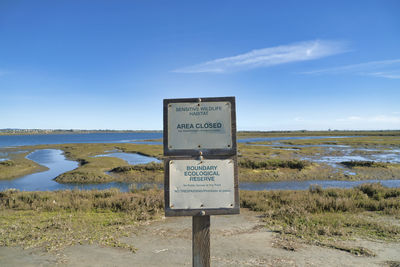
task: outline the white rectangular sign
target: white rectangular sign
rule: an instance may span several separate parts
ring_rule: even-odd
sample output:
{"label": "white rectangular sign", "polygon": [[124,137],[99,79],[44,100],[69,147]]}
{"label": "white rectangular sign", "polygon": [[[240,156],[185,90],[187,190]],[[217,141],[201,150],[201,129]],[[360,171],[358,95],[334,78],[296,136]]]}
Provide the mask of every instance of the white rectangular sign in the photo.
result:
{"label": "white rectangular sign", "polygon": [[234,162],[230,159],[224,160],[171,160],[169,173],[170,209],[206,209],[233,208],[235,204],[234,196],[235,192],[234,187]]}
{"label": "white rectangular sign", "polygon": [[231,103],[228,101],[222,101],[220,102],[201,102],[179,103],[172,103],[168,104],[168,149],[228,149],[232,148],[231,113]]}

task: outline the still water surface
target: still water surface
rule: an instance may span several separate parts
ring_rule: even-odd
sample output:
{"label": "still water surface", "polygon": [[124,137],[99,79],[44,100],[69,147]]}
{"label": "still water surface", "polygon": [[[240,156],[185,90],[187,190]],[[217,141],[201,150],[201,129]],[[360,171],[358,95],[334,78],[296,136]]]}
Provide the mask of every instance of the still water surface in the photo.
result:
{"label": "still water surface", "polygon": [[22,146],[33,145],[54,144],[77,143],[130,143],[153,144],[161,144],[161,142],[150,142],[145,140],[154,139],[158,139],[162,138],[162,132],[136,132],[134,133],[98,133],[76,134],[49,134],[27,135],[0,135],[0,147],[7,147]]}
{"label": "still water surface", "polygon": [[[151,144],[163,144],[159,141],[149,141],[147,140],[160,139],[164,136],[162,132],[136,132],[132,133],[98,133],[76,134],[49,134],[27,135],[0,135],[0,147],[8,147],[34,145],[53,144],[78,143],[128,143]],[[238,139],[238,143],[269,141],[298,140],[316,139],[337,138],[342,138],[353,137],[351,136],[303,136],[299,137],[276,137],[252,138]]]}
{"label": "still water surface", "polygon": [[[65,172],[72,170],[78,167],[78,163],[66,159],[61,150],[51,149],[45,149],[41,150],[36,150],[26,157],[50,169],[43,172],[27,175],[23,177],[11,180],[0,181],[0,190],[4,190],[9,188],[13,188],[25,191],[49,191],[71,189],[82,189],[86,190],[95,189],[99,189],[118,188],[122,191],[128,191],[131,184],[129,183],[114,182],[102,184],[59,184],[52,179]],[[379,180],[357,181],[343,181],[321,180],[315,180],[311,181],[288,181],[276,182],[254,183],[240,183],[240,189],[260,191],[261,190],[304,190],[308,189],[310,185],[319,185],[324,188],[329,188],[333,187],[340,188],[349,188],[357,186],[364,183],[379,182],[383,185],[389,187],[400,187],[400,180]],[[142,183],[135,183],[136,187],[139,188],[150,184]],[[154,184],[160,188],[162,188],[162,184]],[[135,165],[135,162],[130,163]]]}

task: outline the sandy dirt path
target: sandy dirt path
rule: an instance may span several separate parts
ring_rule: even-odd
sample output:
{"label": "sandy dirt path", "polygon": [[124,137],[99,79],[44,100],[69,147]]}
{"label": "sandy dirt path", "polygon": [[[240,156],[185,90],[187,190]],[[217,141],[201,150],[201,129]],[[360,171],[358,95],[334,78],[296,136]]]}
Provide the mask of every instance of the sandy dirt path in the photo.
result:
{"label": "sandy dirt path", "polygon": [[[377,257],[354,256],[349,253],[333,249],[307,245],[298,245],[296,251],[285,250],[277,246],[277,234],[271,232],[265,228],[256,213],[241,209],[241,215],[217,216],[211,216],[211,260],[212,266],[365,266],[382,266],[387,261],[400,261],[400,244],[368,241],[352,241],[354,245],[362,246],[371,250],[376,253]],[[137,252],[133,253],[123,249],[108,248],[91,245],[81,245],[68,248],[58,255],[43,252],[36,250],[23,250],[19,248],[0,248],[0,266],[141,266],[191,266],[191,228],[192,224],[191,217],[174,217],[164,219],[140,226],[136,234],[124,240],[138,248]]]}

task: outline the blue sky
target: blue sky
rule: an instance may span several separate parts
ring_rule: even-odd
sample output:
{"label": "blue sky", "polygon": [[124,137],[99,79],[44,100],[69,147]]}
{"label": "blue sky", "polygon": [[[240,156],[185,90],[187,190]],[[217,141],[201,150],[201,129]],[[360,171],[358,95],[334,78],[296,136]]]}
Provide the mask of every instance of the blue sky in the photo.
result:
{"label": "blue sky", "polygon": [[400,1],[141,1],[35,1],[1,0],[0,6],[0,128],[93,129],[162,129],[162,98],[237,96],[237,122],[239,130],[400,129]]}

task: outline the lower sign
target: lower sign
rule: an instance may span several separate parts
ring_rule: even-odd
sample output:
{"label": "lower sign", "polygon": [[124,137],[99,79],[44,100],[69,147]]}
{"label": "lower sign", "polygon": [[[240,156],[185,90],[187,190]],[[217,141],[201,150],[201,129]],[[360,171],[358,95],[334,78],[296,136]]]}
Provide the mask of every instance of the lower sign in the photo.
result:
{"label": "lower sign", "polygon": [[224,160],[171,160],[169,169],[170,207],[172,209],[206,209],[233,208],[235,204],[234,175],[234,162],[229,158]]}

